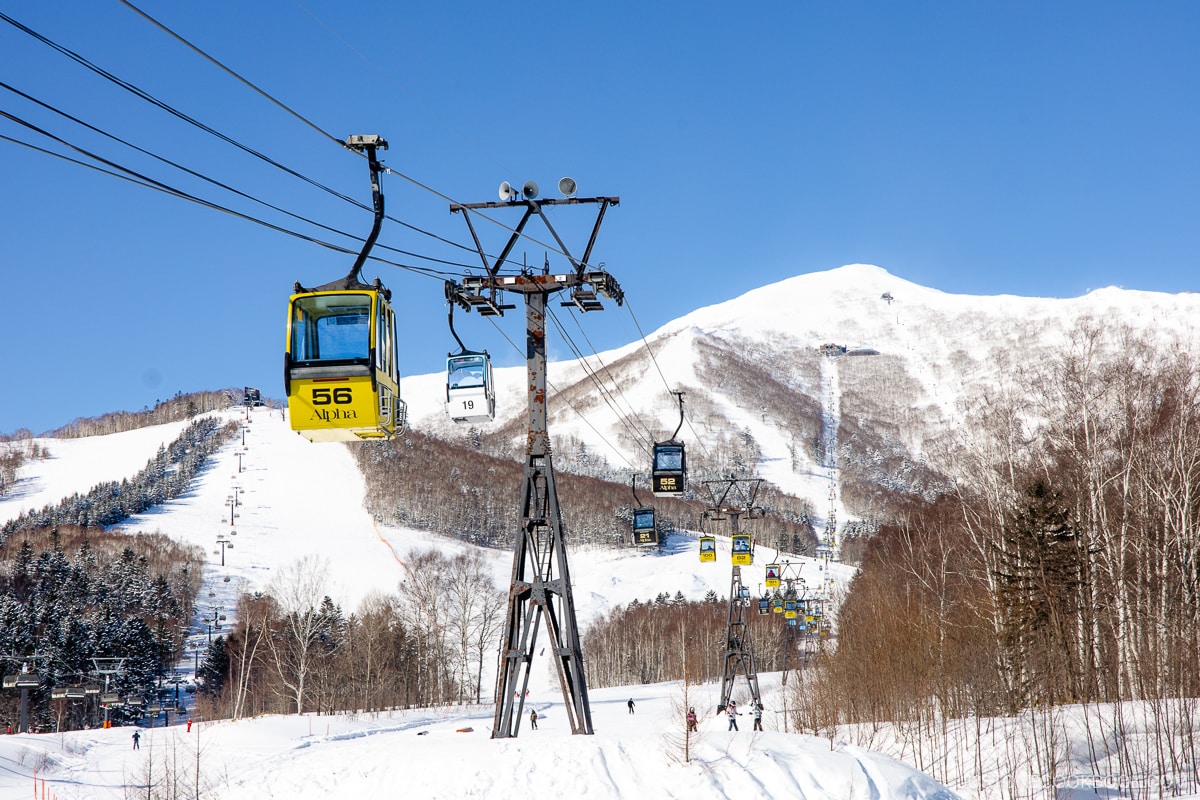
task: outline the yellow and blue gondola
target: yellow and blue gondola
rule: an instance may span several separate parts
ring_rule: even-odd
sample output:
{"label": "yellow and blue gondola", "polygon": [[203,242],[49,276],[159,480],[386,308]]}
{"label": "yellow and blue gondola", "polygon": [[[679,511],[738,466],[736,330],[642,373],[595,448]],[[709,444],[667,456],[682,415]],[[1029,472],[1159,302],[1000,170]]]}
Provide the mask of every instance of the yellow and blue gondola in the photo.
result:
{"label": "yellow and blue gondola", "polygon": [[309,289],[296,283],[288,305],[284,376],[291,428],[312,441],[319,442],[389,438],[404,430],[406,407],[400,397],[395,313],[390,304],[390,292],[378,279],[367,285],[358,277],[379,232],[384,214],[380,180],[381,166],[376,157],[376,149],[386,149],[387,144],[379,135],[351,136],[346,147],[367,154],[371,175],[374,211],[374,225],[349,273],[344,278]]}

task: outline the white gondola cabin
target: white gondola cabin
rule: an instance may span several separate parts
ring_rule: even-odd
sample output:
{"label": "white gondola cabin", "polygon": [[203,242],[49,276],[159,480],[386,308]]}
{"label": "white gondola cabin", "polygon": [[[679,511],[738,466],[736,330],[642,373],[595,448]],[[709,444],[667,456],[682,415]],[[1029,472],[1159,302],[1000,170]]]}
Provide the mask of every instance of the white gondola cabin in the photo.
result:
{"label": "white gondola cabin", "polygon": [[633,538],[634,544],[639,545],[653,546],[658,544],[658,538],[654,508],[636,508],[633,513]]}
{"label": "white gondola cabin", "polygon": [[699,539],[699,558],[701,562],[716,562],[716,542],[715,537],[709,536],[701,536]]}
{"label": "white gondola cabin", "polygon": [[489,422],[495,418],[495,394],[490,359],[487,353],[464,352],[456,355],[450,355],[447,361],[446,410],[451,419],[458,423]]}

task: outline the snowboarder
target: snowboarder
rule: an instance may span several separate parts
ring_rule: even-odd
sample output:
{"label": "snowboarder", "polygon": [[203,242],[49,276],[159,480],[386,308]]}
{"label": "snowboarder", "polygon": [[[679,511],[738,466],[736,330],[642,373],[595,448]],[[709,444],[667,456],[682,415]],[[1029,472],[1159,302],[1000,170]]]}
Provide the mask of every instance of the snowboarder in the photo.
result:
{"label": "snowboarder", "polygon": [[763,708],[760,703],[756,703],[754,708],[753,715],[754,722],[753,726],[753,730],[758,731],[763,731],[762,722],[762,714]]}
{"label": "snowboarder", "polygon": [[140,731],[135,730],[132,735],[132,748],[136,750],[140,749]]}
{"label": "snowboarder", "polygon": [[731,700],[730,701],[727,707],[727,713],[729,722],[728,731],[739,731],[736,718],[739,714],[735,701]]}
{"label": "snowboarder", "polygon": [[537,729],[537,721],[538,717],[537,713],[535,709],[532,709],[530,715],[531,728],[535,730]]}
{"label": "snowboarder", "polygon": [[687,731],[692,732],[698,732],[697,725],[697,716],[694,707],[690,707],[686,715],[687,727]]}
{"label": "snowboarder", "polygon": [[633,699],[629,698],[627,705],[629,714],[634,714],[635,703]]}

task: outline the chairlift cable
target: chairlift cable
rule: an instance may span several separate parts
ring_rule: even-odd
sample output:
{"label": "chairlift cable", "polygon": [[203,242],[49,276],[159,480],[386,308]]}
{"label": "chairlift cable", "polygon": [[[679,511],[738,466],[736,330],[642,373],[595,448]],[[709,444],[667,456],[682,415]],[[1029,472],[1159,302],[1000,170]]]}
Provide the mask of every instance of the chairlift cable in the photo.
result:
{"label": "chairlift cable", "polygon": [[131,3],[127,0],[119,0],[122,4],[205,59],[255,92],[315,131],[341,146],[345,146],[344,142],[323,129],[290,107],[280,101],[165,25]]}
{"label": "chairlift cable", "polygon": [[[606,404],[613,412],[619,423],[631,433],[636,441],[640,436],[640,432],[636,430],[624,412],[617,408],[611,391],[605,386],[596,373],[587,362],[587,357],[583,355],[565,330],[561,322],[552,310],[548,310],[547,314],[567,343],[568,347],[577,358],[583,370]],[[649,456],[649,451],[643,446],[643,452]]]}
{"label": "chairlift cable", "polygon": [[[574,310],[569,308],[569,315],[579,329],[595,358],[599,362],[612,386],[624,402],[630,416],[636,419],[636,413],[633,406],[625,396],[620,384],[611,373],[593,344],[587,334]],[[653,433],[647,428],[645,432],[645,441],[653,443]]]}
{"label": "chairlift cable", "polygon": [[[0,139],[70,163],[96,171],[150,189],[212,209],[340,253],[354,255],[357,251],[298,232],[229,208],[153,179],[69,143],[6,112],[0,111],[0,115],[17,122],[84,155],[113,168],[107,169],[15,138],[0,134]],[[370,260],[409,271],[427,277],[442,279],[448,273],[414,265],[404,264],[371,255]]]}
{"label": "chairlift cable", "polygon": [[[563,401],[580,419],[606,446],[633,470],[635,466],[599,431],[592,424],[585,414],[580,411],[568,400],[564,398]],[[516,344],[500,327],[493,318],[489,317],[489,321],[500,334],[520,356],[525,357],[525,351]],[[547,387],[561,398],[562,395],[554,384],[547,377]]]}
{"label": "chairlift cable", "polygon": [[[210,62],[224,72],[237,79],[243,84],[268,100],[286,112],[302,122],[325,138],[330,140],[343,148],[347,145],[341,139],[336,137],[301,114],[287,104],[277,100],[267,92],[240,75],[217,59],[205,52],[194,44],[184,38],[171,29],[135,6],[129,0],[120,0],[122,5],[137,13],[159,29],[171,36]],[[386,172],[399,176],[405,180],[427,192],[431,192],[437,197],[454,204],[455,200],[439,192],[415,179],[411,178],[407,175],[390,168],[386,168]],[[449,245],[453,245],[473,252],[471,248],[459,242],[449,240],[439,236],[421,228],[417,228],[405,222],[387,217],[393,221],[418,231],[422,233],[430,235]],[[562,255],[567,258],[570,256],[557,248],[537,240],[526,234],[521,234],[524,238],[534,243],[540,247],[546,247],[552,252]],[[511,234],[516,232],[505,225],[480,213],[480,215],[476,215],[502,227],[510,231]]]}
{"label": "chairlift cable", "polygon": [[[8,23],[72,60],[143,100],[249,154],[305,182],[355,206],[370,211],[370,207],[363,203],[315,180],[224,134],[177,109],[131,83],[100,67],[81,55],[26,26],[0,11],[0,20]],[[472,248],[393,217],[385,217],[407,228],[468,252],[476,252]],[[345,148],[345,143],[335,139],[341,147]],[[329,135],[321,130],[323,136]]]}
{"label": "chairlift cable", "polygon": [[[624,305],[637,330],[647,352],[668,393],[673,392],[658,362],[642,328],[634,313],[628,298],[626,297]],[[699,445],[707,460],[712,461],[712,457],[705,445],[703,440],[695,430],[690,419],[685,417],[685,421],[693,436],[693,440]]]}
{"label": "chairlift cable", "polygon": [[[36,98],[0,80],[0,87],[91,131],[140,153],[231,193],[313,226],[355,240],[361,244],[361,237],[287,210],[151,151],[95,126],[58,108]],[[381,244],[378,247],[412,257],[456,267],[469,267],[470,265],[445,260]]]}
{"label": "chairlift cable", "polygon": [[481,146],[424,103],[391,73],[377,64],[300,2],[295,2],[296,5],[327,33],[343,45],[362,61],[386,79],[399,87],[401,91],[446,127],[497,167],[503,173],[509,173],[508,167],[498,162],[493,155],[485,151]]}

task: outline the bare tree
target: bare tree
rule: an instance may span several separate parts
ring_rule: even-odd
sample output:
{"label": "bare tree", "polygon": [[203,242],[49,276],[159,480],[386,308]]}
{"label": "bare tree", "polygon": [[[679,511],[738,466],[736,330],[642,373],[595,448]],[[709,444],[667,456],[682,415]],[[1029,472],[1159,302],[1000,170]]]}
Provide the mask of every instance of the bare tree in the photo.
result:
{"label": "bare tree", "polygon": [[320,654],[320,639],[327,621],[321,611],[322,602],[326,596],[328,566],[325,561],[309,555],[282,569],[272,581],[268,591],[278,610],[275,629],[267,639],[274,667],[282,688],[294,702],[295,713],[303,713],[309,684]]}

